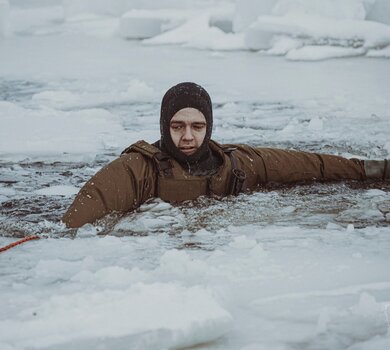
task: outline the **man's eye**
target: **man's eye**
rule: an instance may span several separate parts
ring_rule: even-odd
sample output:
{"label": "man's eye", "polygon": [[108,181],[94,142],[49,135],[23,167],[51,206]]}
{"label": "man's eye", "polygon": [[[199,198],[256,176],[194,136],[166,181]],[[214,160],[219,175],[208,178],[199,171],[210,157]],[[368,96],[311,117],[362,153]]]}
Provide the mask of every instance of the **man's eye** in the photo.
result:
{"label": "man's eye", "polygon": [[202,130],[202,129],[206,126],[201,124],[199,125],[194,125],[193,128],[198,131]]}
{"label": "man's eye", "polygon": [[178,131],[182,129],[182,126],[180,125],[172,125],[171,128],[176,131]]}

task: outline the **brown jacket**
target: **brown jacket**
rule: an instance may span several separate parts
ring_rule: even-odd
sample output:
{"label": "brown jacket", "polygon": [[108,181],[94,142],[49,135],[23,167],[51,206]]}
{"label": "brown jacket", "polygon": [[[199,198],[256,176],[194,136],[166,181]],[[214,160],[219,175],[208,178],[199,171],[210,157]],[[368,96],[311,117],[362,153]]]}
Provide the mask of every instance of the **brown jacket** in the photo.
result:
{"label": "brown jacket", "polygon": [[256,190],[264,184],[273,183],[290,183],[299,182],[343,180],[347,179],[366,180],[363,162],[355,159],[350,160],[337,156],[267,148],[255,148],[244,145],[222,145],[210,140],[210,147],[219,154],[223,160],[223,164],[213,176],[191,176],[173,159],[168,160],[172,169],[169,174],[158,165],[151,153],[162,153],[157,149],[142,140],[127,149],[126,153],[103,168],[84,185],[63,217],[63,222],[69,227],[79,227],[87,223],[91,223],[112,211],[127,212],[137,208],[148,199],[154,197],[160,197],[164,200],[174,202],[193,199],[202,194],[220,197],[232,194],[233,168],[237,168],[247,176],[240,189],[244,191]]}

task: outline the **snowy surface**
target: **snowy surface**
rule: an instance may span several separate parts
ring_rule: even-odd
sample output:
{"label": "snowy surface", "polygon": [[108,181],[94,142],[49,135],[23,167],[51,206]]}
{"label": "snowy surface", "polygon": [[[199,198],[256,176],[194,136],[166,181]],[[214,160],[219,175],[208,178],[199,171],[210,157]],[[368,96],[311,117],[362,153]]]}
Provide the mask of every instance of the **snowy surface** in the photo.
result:
{"label": "snowy surface", "polygon": [[192,12],[187,11],[163,10],[131,10],[123,15],[120,20],[120,30],[122,37],[129,39],[141,39],[150,38],[179,26],[184,23],[190,18],[191,18]]}
{"label": "snowy surface", "polygon": [[390,2],[386,0],[379,0],[373,1],[371,0],[372,4],[372,6],[366,17],[369,20],[375,21],[383,23],[390,25],[390,15],[389,17],[390,9]]}
{"label": "snowy surface", "polygon": [[0,39],[8,34],[9,28],[9,4],[8,0],[0,0]]}
{"label": "snowy surface", "polygon": [[[263,49],[272,48],[272,43],[270,39],[268,47],[264,45],[264,40],[261,36],[265,33],[271,33],[280,36],[288,36],[299,39],[302,45],[311,45],[313,52],[316,56],[321,56],[321,51],[324,45],[331,45],[335,50],[344,48],[355,49],[361,49],[360,55],[363,55],[370,49],[386,47],[390,44],[390,26],[384,24],[366,21],[348,20],[343,21],[303,15],[295,16],[291,15],[282,17],[268,16],[260,16],[255,23],[250,26],[246,32],[247,45],[254,49]],[[339,57],[336,52],[335,55],[327,55],[322,58]],[[260,45],[256,45],[256,40],[260,41]],[[317,51],[313,50],[317,47]]]}
{"label": "snowy surface", "polygon": [[[321,60],[362,55],[388,58],[387,51],[381,51],[390,46],[390,3],[386,0],[231,0],[189,0],[185,1],[171,0],[160,1],[118,0],[114,1],[102,0],[64,0],[57,9],[63,23],[61,30],[67,32],[81,32],[88,35],[110,38],[121,37],[126,40],[138,40],[147,45],[178,45],[205,50],[256,50],[264,54],[282,55],[291,60]],[[285,46],[280,50],[280,39],[294,39],[299,47],[310,46],[301,53],[294,52],[298,48]],[[54,29],[44,26],[38,29],[35,23],[27,30],[43,36]],[[11,19],[15,23],[14,30],[21,32],[18,23],[23,16],[19,16],[19,20]],[[41,12],[34,14],[34,18],[44,19]],[[14,0],[16,4],[21,4],[20,0]],[[46,20],[51,16],[46,12]],[[4,11],[4,18],[8,17]],[[58,1],[52,0],[55,5]]]}
{"label": "snowy surface", "polygon": [[[40,233],[44,238],[14,248],[0,255],[0,348],[8,350],[31,349],[180,349],[193,346],[201,350],[316,349],[390,349],[390,225],[390,183],[335,183],[264,189],[260,192],[219,201],[205,198],[174,207],[157,199],[124,216],[114,214],[78,230],[67,230],[59,220],[82,184],[130,144],[140,139],[152,142],[159,138],[159,103],[166,89],[180,81],[195,81],[205,86],[214,101],[214,137],[217,141],[305,150],[368,159],[390,158],[390,66],[387,27],[372,10],[386,3],[379,1],[321,1],[281,1],[240,0],[236,3],[219,1],[158,1],[134,1],[90,1],[12,0],[9,15],[9,34],[0,40],[0,247],[15,241],[17,237]],[[159,17],[170,7],[172,18],[184,13],[185,22],[147,40],[124,40],[119,29],[122,14],[135,10]],[[268,28],[250,41],[269,51],[248,51],[249,28]],[[243,30],[230,31],[240,20]],[[350,57],[335,60],[323,58]]]}

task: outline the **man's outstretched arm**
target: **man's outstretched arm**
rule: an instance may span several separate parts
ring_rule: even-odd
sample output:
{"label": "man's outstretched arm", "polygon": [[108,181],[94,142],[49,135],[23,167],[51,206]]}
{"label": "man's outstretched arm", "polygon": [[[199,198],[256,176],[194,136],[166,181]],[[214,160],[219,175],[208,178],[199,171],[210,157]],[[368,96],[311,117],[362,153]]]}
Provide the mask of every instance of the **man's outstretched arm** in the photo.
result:
{"label": "man's outstretched arm", "polygon": [[369,179],[380,180],[390,180],[390,167],[389,160],[367,160],[349,159],[339,156],[306,152],[264,148],[254,148],[256,155],[260,157],[263,169],[264,169],[262,179],[265,182],[272,182],[287,183],[305,181],[314,181],[365,180]]}
{"label": "man's outstretched arm", "polygon": [[87,182],[81,189],[74,200],[72,204],[62,218],[67,227],[74,228],[80,227],[87,223],[92,223],[98,219],[113,211],[123,212],[127,212],[138,207],[149,198],[154,196],[155,186],[155,177],[152,164],[138,153],[130,153],[120,157],[104,167]]}
{"label": "man's outstretched arm", "polygon": [[281,182],[285,183],[289,182],[312,181],[326,181],[349,180],[365,180],[366,178],[363,161],[355,159],[348,159],[338,156],[305,152],[273,149],[256,149],[257,153],[261,156],[265,166],[267,175],[267,182]]}
{"label": "man's outstretched arm", "polygon": [[238,145],[239,154],[241,154],[241,166],[247,175],[247,183],[249,188],[253,188],[260,185],[268,183],[289,183],[302,182],[325,181],[356,180],[362,181],[367,179],[364,161],[353,159],[348,159],[338,156],[298,151],[269,148],[254,148],[243,145]]}

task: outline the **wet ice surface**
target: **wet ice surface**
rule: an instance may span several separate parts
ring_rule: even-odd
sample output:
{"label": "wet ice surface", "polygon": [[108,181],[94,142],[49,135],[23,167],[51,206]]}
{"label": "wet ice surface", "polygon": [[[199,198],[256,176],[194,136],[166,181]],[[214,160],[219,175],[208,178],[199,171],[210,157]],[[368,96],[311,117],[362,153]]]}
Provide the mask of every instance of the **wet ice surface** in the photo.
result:
{"label": "wet ice surface", "polygon": [[[31,153],[17,133],[3,136],[3,140],[21,144],[21,153],[0,155],[0,247],[26,235],[39,234],[46,239],[29,242],[0,254],[0,349],[148,349],[183,348],[196,345],[198,349],[256,350],[261,349],[389,349],[390,345],[388,318],[390,299],[389,259],[390,237],[390,183],[361,183],[304,184],[288,187],[267,187],[258,192],[218,200],[206,198],[174,207],[155,199],[134,212],[121,216],[114,214],[78,230],[67,230],[59,221],[80,187],[99,169],[113,159],[129,144],[141,138],[153,143],[158,137],[159,102],[166,88],[179,81],[194,80],[206,86],[214,100],[215,121],[214,136],[217,141],[294,149],[373,159],[390,158],[388,82],[389,61],[355,59],[312,64],[291,63],[250,53],[213,53],[168,47],[143,47],[134,42],[70,35],[57,36],[60,24],[45,23],[44,28],[34,23],[34,30],[19,28],[22,35],[0,43],[0,110],[19,111],[17,117],[38,118],[42,112],[56,117],[60,121],[86,111],[92,123],[96,123],[95,110],[111,113],[113,124],[123,127],[120,133],[113,131],[91,146],[94,152],[87,154],[67,153],[46,134],[38,136],[51,142],[43,145],[40,153]],[[72,146],[72,135],[87,125],[62,130],[70,139],[64,146]],[[30,51],[29,62],[18,62],[21,47]],[[39,140],[31,146],[39,150]]]}

